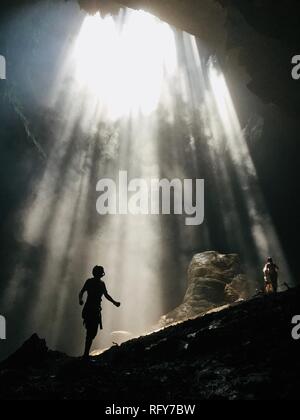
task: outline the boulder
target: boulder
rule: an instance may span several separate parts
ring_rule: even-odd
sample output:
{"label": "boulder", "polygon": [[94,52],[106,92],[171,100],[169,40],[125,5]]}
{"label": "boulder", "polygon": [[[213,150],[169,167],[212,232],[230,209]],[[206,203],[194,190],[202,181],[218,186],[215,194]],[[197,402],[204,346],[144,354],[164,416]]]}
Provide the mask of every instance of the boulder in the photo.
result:
{"label": "boulder", "polygon": [[247,279],[244,273],[239,256],[236,254],[221,254],[214,251],[210,251],[194,255],[188,270],[188,287],[182,304],[178,307],[160,319],[159,324],[161,328],[178,322],[182,322],[188,319],[193,318],[212,310],[226,305],[242,299],[246,299],[251,296],[252,290],[251,284]]}

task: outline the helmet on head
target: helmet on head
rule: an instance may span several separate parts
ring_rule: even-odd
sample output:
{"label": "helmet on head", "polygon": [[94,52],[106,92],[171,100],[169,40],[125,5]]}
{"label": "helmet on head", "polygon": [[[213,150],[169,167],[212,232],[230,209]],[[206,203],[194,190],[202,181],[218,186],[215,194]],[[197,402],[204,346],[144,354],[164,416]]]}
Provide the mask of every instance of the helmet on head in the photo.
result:
{"label": "helmet on head", "polygon": [[270,257],[268,257],[267,262],[269,263],[273,263],[273,259]]}
{"label": "helmet on head", "polygon": [[94,267],[92,272],[94,277],[103,277],[105,274],[104,268],[101,266],[96,266]]}

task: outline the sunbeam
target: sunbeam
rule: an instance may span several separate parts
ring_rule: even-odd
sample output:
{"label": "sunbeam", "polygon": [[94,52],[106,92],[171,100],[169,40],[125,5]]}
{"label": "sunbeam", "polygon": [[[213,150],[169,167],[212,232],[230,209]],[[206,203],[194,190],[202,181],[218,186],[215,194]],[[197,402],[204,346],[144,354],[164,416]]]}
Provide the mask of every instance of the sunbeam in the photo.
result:
{"label": "sunbeam", "polygon": [[245,139],[244,133],[240,125],[229,90],[227,86],[225,78],[217,64],[210,61],[209,66],[209,79],[215,102],[224,134],[224,140],[228,147],[231,158],[235,168],[237,180],[240,187],[251,230],[252,239],[257,249],[257,253],[262,265],[267,255],[276,255],[281,267],[283,279],[291,279],[291,274],[288,267],[285,256],[272,221],[267,209],[259,184],[258,176]]}

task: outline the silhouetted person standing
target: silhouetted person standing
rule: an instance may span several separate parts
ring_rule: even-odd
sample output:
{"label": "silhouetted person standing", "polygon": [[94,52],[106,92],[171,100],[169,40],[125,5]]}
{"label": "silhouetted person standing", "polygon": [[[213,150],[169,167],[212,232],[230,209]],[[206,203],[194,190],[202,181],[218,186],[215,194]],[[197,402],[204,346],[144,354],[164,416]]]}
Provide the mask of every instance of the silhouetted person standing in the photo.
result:
{"label": "silhouetted person standing", "polygon": [[79,295],[79,302],[81,306],[84,304],[83,300],[83,296],[86,291],[87,295],[87,299],[82,312],[82,315],[87,332],[86,337],[85,349],[84,353],[84,357],[88,359],[92,343],[96,336],[98,332],[98,328],[103,329],[102,323],[101,306],[102,297],[105,296],[107,300],[113,303],[115,306],[120,307],[120,303],[115,301],[108,293],[106,287],[105,283],[101,280],[105,275],[104,268],[100,266],[96,266],[93,270],[93,278],[87,280],[84,286]]}
{"label": "silhouetted person standing", "polygon": [[266,264],[265,265],[263,270],[265,279],[265,288],[268,292],[269,286],[272,286],[272,291],[277,294],[278,286],[278,277],[279,267],[274,263],[272,258],[270,257],[269,257]]}

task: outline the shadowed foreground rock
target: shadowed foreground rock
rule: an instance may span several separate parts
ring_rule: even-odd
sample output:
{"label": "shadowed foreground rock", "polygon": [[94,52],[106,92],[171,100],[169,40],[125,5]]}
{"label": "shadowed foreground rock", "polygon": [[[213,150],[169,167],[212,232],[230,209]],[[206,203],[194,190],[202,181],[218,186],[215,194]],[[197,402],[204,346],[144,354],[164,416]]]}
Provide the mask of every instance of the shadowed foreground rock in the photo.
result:
{"label": "shadowed foreground rock", "polygon": [[257,297],[245,302],[234,305],[220,312],[211,314],[170,327],[153,334],[133,340],[112,348],[100,356],[87,363],[47,350],[43,341],[34,336],[14,355],[0,365],[0,399],[94,399],[116,401],[127,400],[164,400],[177,401],[184,399],[298,399],[300,386],[300,342],[291,339],[291,321],[293,316],[299,313],[300,289],[293,289],[275,296]]}

